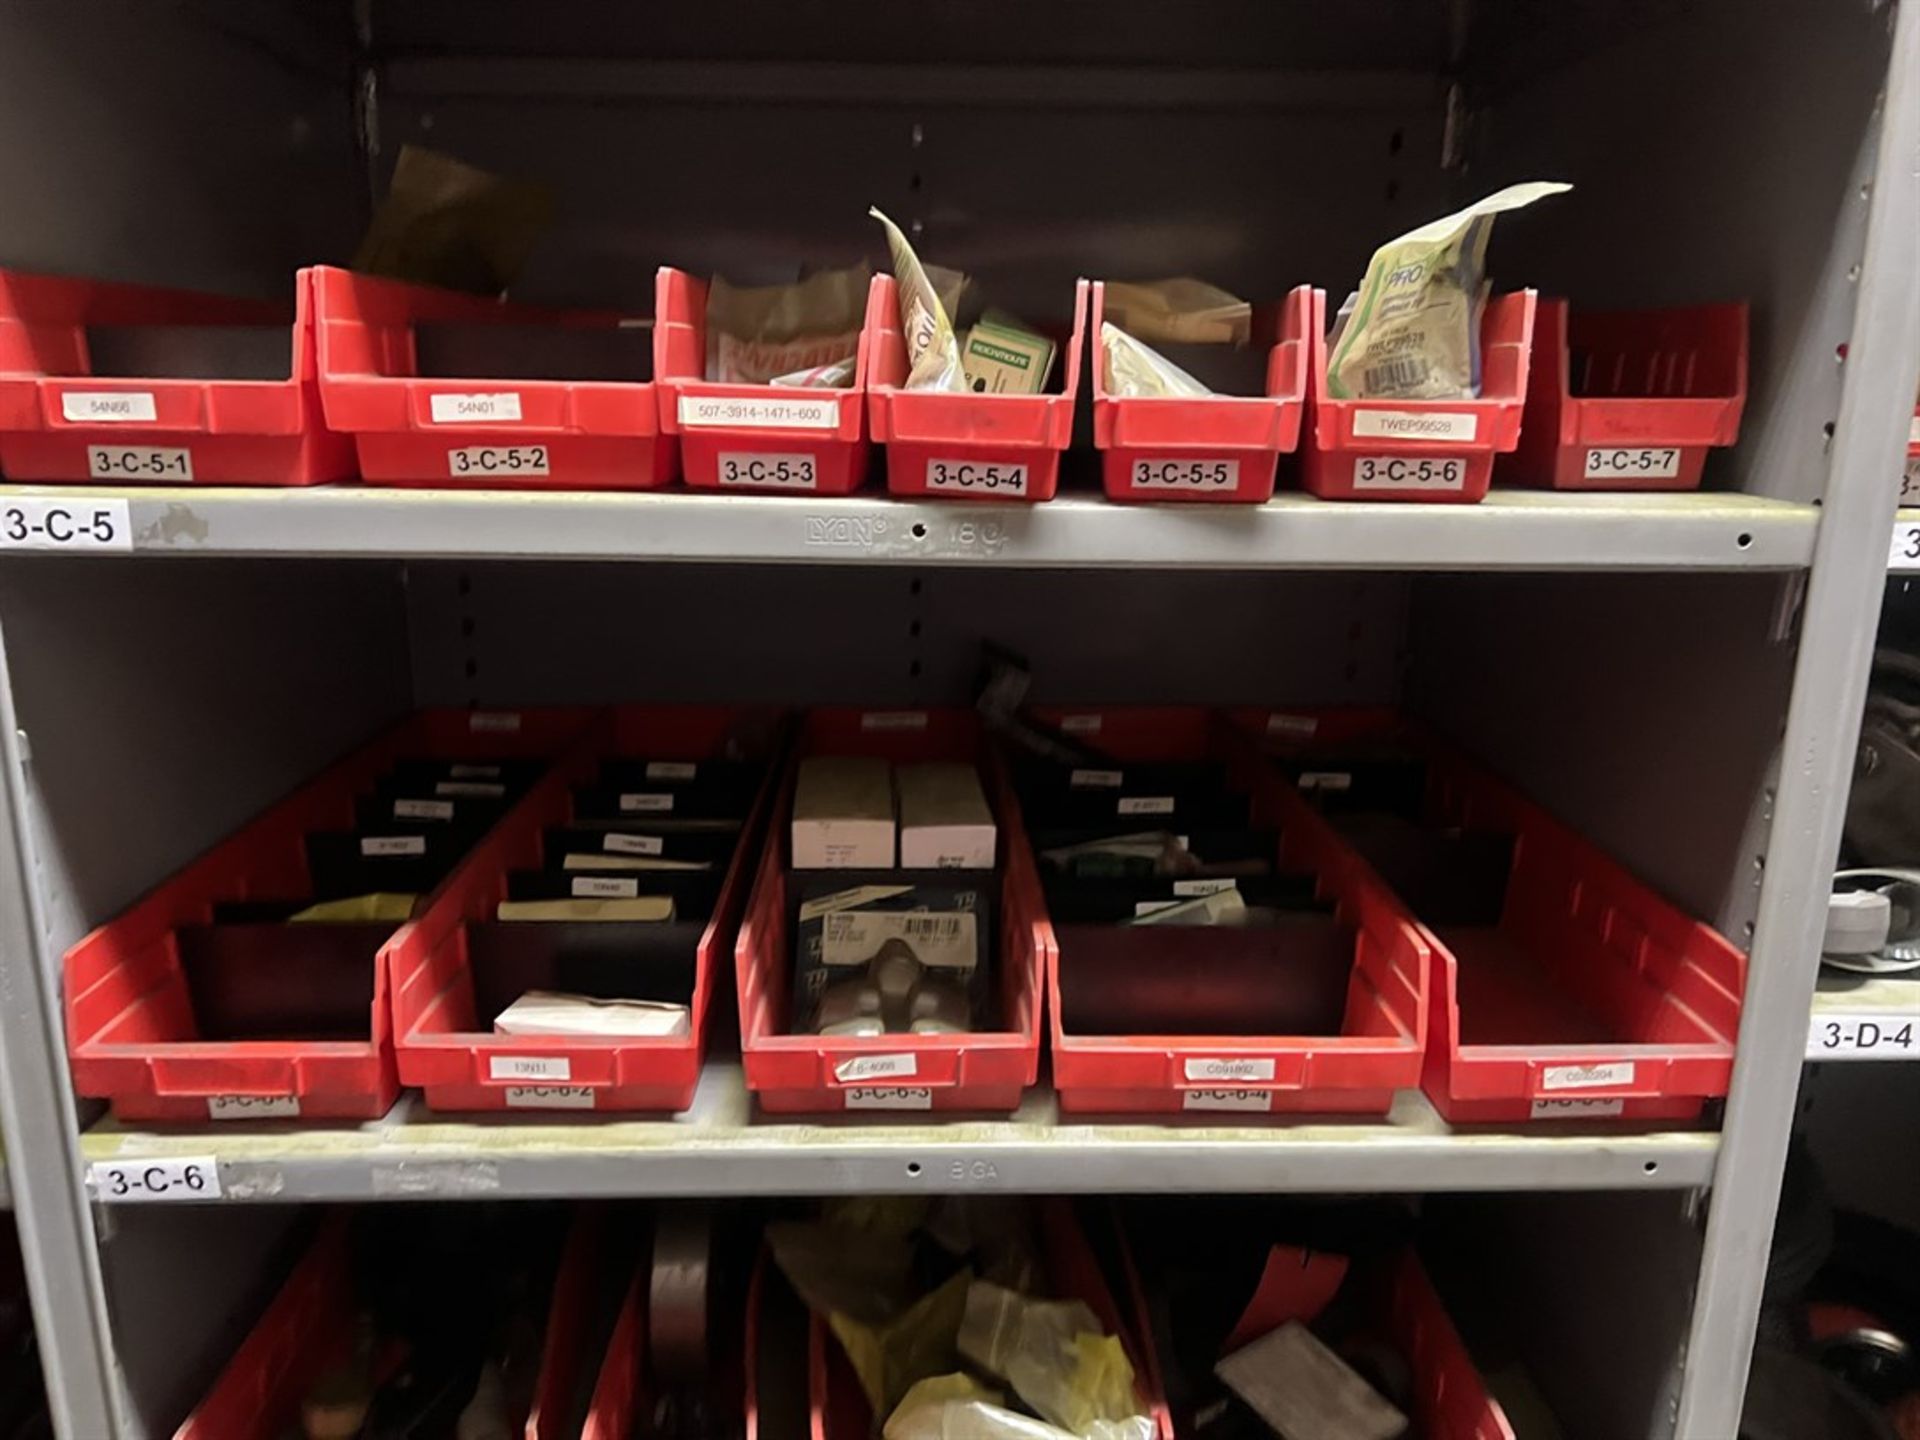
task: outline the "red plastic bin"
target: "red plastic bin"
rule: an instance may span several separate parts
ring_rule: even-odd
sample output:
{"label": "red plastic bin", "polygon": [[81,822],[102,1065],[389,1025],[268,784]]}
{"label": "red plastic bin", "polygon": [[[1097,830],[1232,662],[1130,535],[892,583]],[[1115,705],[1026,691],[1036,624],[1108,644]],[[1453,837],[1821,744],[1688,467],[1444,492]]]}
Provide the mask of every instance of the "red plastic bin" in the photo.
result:
{"label": "red plastic bin", "polygon": [[1087,317],[1089,281],[1076,281],[1072,329],[1060,336],[1063,368],[1060,392],[1032,395],[919,392],[904,390],[910,367],[900,325],[895,281],[889,276],[874,277],[866,317],[872,352],[868,396],[874,441],[887,445],[887,490],[898,495],[1033,501],[1051,500],[1057,489],[1061,456],[1071,443]]}
{"label": "red plastic bin", "polygon": [[[317,271],[319,387],[329,425],[354,437],[362,477],[368,484],[503,489],[651,489],[669,485],[677,474],[677,446],[660,422],[656,386],[680,356],[668,347],[669,304],[673,294],[664,270],[658,279],[647,379],[589,379],[422,376],[422,341],[450,326],[478,333],[492,327],[524,327],[539,335],[555,369],[575,363],[583,346],[604,345],[633,323],[615,312],[555,311],[324,267]],[[487,353],[476,368],[499,363],[498,353]],[[605,359],[585,368],[605,370]]]}
{"label": "red plastic bin", "polygon": [[513,870],[541,868],[546,829],[572,820],[572,787],[593,778],[602,759],[629,756],[660,760],[712,758],[745,712],[713,707],[633,707],[617,710],[573,751],[471,855],[454,883],[390,946],[388,960],[401,1083],[422,1088],[430,1109],[452,1111],[539,1109],[672,1112],[691,1105],[700,1074],[715,972],[732,947],[767,803],[766,786],[746,819],[711,914],[695,943],[690,1035],[674,1037],[507,1036],[482,1027],[468,923],[491,921]]}
{"label": "red plastic bin", "polygon": [[1690,1119],[1728,1090],[1746,973],[1746,956],[1704,923],[1692,919],[1567,826],[1421,726],[1384,709],[1236,713],[1237,725],[1268,737],[1275,753],[1299,756],[1353,742],[1390,740],[1426,760],[1426,815],[1435,826],[1510,834],[1516,842],[1499,926],[1422,926],[1434,961],[1423,1089],[1444,1118],[1457,1122],[1500,1122],[1568,1118]]}
{"label": "red plastic bin", "polygon": [[1303,452],[1303,488],[1325,499],[1471,503],[1483,499],[1489,487],[1494,453],[1513,451],[1520,437],[1536,303],[1534,290],[1495,295],[1484,307],[1481,326],[1482,378],[1480,398],[1455,400],[1340,400],[1329,396],[1326,292],[1314,289],[1310,327],[1309,433]]}
{"label": "red plastic bin", "polygon": [[[10,481],[145,484],[309,485],[351,477],[354,469],[351,440],[326,429],[317,386],[314,343],[314,271],[296,273],[292,306],[239,298],[0,270],[0,470]],[[244,368],[284,378],[223,378],[174,372],[231,368]],[[257,356],[262,343],[287,346],[285,358]],[[96,375],[101,367],[137,373]]]}
{"label": "red plastic bin", "polygon": [[[360,1326],[348,1216],[329,1215],[314,1242],[206,1394],[174,1434],[174,1440],[274,1440],[298,1428],[302,1401],[327,1369],[351,1353]],[[587,1211],[570,1228],[552,1290],[533,1409],[523,1431],[524,1440],[560,1440],[579,1356],[574,1352],[583,1306],[598,1255],[598,1217]]]}
{"label": "red plastic bin", "polygon": [[[1053,1076],[1062,1112],[1124,1114],[1209,1111],[1256,1113],[1387,1113],[1396,1090],[1418,1084],[1428,1011],[1428,944],[1398,901],[1368,873],[1318,814],[1265,766],[1245,737],[1201,708],[1043,709],[1035,714],[1121,762],[1215,760],[1225,761],[1231,783],[1252,795],[1252,824],[1280,830],[1280,868],[1313,872],[1321,895],[1335,900],[1337,917],[1353,932],[1353,961],[1339,1034],[1286,1036],[1074,1035],[1064,1030],[1059,942],[1042,903],[1041,943],[1045,953]],[[1013,864],[1039,894],[1035,855],[1022,832]]]}
{"label": "red plastic bin", "polygon": [[[788,935],[788,854],[795,764],[788,764],[735,950],[745,1079],[766,1112],[813,1113],[848,1110],[1011,1111],[1038,1075],[1042,962],[1040,903],[1028,870],[1001,862],[997,991],[1004,1029],[960,1034],[827,1037],[787,1033],[793,964]],[[808,754],[869,755],[895,761],[974,760],[1006,848],[1017,828],[1016,809],[1004,775],[972,711],[822,709],[809,712],[801,723],[794,761]],[[861,1078],[855,1063],[875,1057],[894,1058],[887,1077]]]}
{"label": "red plastic bin", "polygon": [[1142,397],[1118,398],[1106,394],[1100,340],[1104,315],[1105,282],[1092,282],[1090,336],[1096,349],[1092,372],[1094,440],[1102,455],[1103,484],[1109,500],[1263,502],[1273,495],[1278,457],[1297,447],[1305,403],[1311,287],[1299,286],[1279,305],[1256,309],[1254,333],[1270,345],[1264,396],[1217,395],[1203,398]]}
{"label": "red plastic bin", "polygon": [[666,433],[680,437],[685,483],[694,488],[764,493],[847,494],[861,487],[867,474],[866,388],[871,340],[871,322],[864,326],[857,347],[854,383],[844,388],[811,388],[705,381],[707,283],[672,268],[662,270],[667,347],[672,369],[661,387],[661,424]]}
{"label": "red plastic bin", "polygon": [[1531,371],[1519,447],[1499,468],[1500,478],[1517,484],[1565,490],[1690,490],[1699,488],[1707,450],[1735,443],[1747,389],[1748,307],[1743,303],[1638,311],[1573,311],[1564,299],[1542,299],[1536,314]]}
{"label": "red plastic bin", "polygon": [[[1174,1440],[1173,1422],[1161,1392],[1158,1363],[1152,1352],[1149,1318],[1137,1286],[1130,1286],[1124,1311],[1109,1287],[1071,1201],[1054,1196],[1037,1202],[1042,1254],[1048,1270],[1048,1298],[1082,1300],[1093,1312],[1108,1334],[1121,1338],[1135,1373],[1135,1389],[1141,1413],[1151,1418],[1158,1440]],[[865,1440],[876,1431],[870,1406],[852,1368],[824,1320],[816,1314],[809,1325],[809,1363],[812,1417],[811,1440]],[[1131,1271],[1124,1234],[1116,1229],[1115,1240],[1124,1270]],[[750,1419],[749,1440],[756,1432]]]}
{"label": "red plastic bin", "polygon": [[[390,1108],[399,1090],[389,1009],[387,951],[407,927],[283,926],[274,946],[306,944],[320,931],[339,930],[324,943],[364,947],[369,1024],[366,1040],[202,1040],[181,952],[181,930],[207,926],[217,903],[302,897],[307,893],[306,833],[352,824],[355,798],[404,757],[549,758],[577,739],[591,715],[586,711],[434,711],[418,713],[327,770],[74,945],[63,958],[65,1017],[74,1087],[81,1095],[108,1099],[122,1120],[193,1121],[288,1117],[377,1119]],[[441,888],[459,883],[457,864]]]}

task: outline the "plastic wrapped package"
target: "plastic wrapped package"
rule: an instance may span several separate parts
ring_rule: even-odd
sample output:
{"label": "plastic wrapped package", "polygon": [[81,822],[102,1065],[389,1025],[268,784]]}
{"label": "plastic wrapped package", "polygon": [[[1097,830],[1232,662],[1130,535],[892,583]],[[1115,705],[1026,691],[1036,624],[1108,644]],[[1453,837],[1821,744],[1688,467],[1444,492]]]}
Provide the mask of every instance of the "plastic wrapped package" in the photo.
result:
{"label": "plastic wrapped package", "polygon": [[884,227],[891,254],[901,313],[901,332],[907,349],[909,372],[905,389],[967,393],[969,389],[962,364],[960,346],[950,317],[935,285],[901,230],[875,207],[868,213]]}
{"label": "plastic wrapped package", "polygon": [[1111,323],[1102,321],[1100,337],[1104,384],[1108,394],[1117,398],[1165,397],[1179,398],[1198,398],[1212,395],[1210,388],[1156,351]]}
{"label": "plastic wrapped package", "polygon": [[961,1355],[987,1373],[1005,1380],[1028,1406],[1049,1421],[1074,1434],[1086,1434],[1097,1422],[1130,1420],[1137,1413],[1132,1367],[1118,1338],[1106,1335],[1095,1313],[1081,1301],[1037,1301],[987,1281],[975,1281],[968,1290],[957,1342]]}
{"label": "plastic wrapped package", "polygon": [[737,286],[716,275],[710,283],[706,311],[706,380],[732,384],[770,384],[810,388],[846,388],[853,380],[871,270],[865,263],[843,269],[818,271],[795,283],[750,287]]}
{"label": "plastic wrapped package", "polygon": [[1076,1434],[1007,1409],[998,1403],[998,1397],[962,1374],[932,1377],[911,1389],[884,1427],[884,1440],[1155,1440],[1152,1422],[1140,1415],[1121,1422],[1098,1422],[1089,1430]]}

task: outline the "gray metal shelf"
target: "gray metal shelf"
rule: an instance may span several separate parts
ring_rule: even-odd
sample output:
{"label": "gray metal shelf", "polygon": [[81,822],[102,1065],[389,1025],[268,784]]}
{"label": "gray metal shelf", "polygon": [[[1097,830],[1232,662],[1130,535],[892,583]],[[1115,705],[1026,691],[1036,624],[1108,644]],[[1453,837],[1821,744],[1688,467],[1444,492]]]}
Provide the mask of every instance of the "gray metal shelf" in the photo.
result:
{"label": "gray metal shelf", "polygon": [[1498,491],[1478,506],[1415,506],[1330,502],[1292,494],[1259,506],[1128,506],[1075,497],[1029,506],[891,500],[884,495],[810,499],[688,493],[550,493],[332,487],[307,489],[0,487],[0,500],[52,497],[89,506],[125,499],[136,554],[622,559],[770,562],[958,564],[1091,568],[1517,570],[1789,570],[1810,563],[1818,507],[1736,493],[1604,494]]}
{"label": "gray metal shelf", "polygon": [[1052,1092],[1042,1086],[1008,1119],[755,1119],[738,1062],[710,1063],[691,1110],[672,1120],[624,1120],[613,1117],[472,1118],[435,1116],[411,1093],[383,1120],[362,1126],[270,1125],[154,1132],[103,1121],[81,1139],[89,1164],[212,1157],[218,1164],[222,1203],[413,1199],[854,1194],[900,1192],[1421,1192],[1530,1189],[1675,1189],[1708,1185],[1720,1139],[1712,1130],[1622,1131],[1574,1124],[1526,1130],[1453,1130],[1417,1091],[1401,1092],[1386,1120],[1305,1119],[1257,1125],[1075,1122],[1061,1118]]}

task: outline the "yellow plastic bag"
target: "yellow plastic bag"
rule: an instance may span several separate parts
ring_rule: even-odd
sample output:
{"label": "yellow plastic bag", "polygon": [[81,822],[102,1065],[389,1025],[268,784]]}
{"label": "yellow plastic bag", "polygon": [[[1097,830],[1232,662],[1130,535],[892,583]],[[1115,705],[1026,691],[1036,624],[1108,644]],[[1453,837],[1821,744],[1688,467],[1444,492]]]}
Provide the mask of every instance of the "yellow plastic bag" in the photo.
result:
{"label": "yellow plastic bag", "polygon": [[1126,1421],[1138,1415],[1131,1365],[1118,1338],[1104,1336],[1099,1320],[1082,1301],[1037,1301],[987,1281],[975,1281],[969,1289],[956,1342],[961,1355],[988,1374],[1005,1380],[1026,1404],[1051,1423],[1077,1436],[1102,1421]]}
{"label": "yellow plastic bag", "polygon": [[953,1370],[957,1360],[956,1341],[973,1276],[964,1269],[887,1324],[866,1325],[838,1311],[828,1315],[829,1325],[842,1346],[875,1415],[888,1414],[917,1381]]}
{"label": "yellow plastic bag", "polygon": [[288,923],[311,923],[404,922],[411,918],[417,895],[388,892],[376,892],[352,897],[317,903],[289,916]]}

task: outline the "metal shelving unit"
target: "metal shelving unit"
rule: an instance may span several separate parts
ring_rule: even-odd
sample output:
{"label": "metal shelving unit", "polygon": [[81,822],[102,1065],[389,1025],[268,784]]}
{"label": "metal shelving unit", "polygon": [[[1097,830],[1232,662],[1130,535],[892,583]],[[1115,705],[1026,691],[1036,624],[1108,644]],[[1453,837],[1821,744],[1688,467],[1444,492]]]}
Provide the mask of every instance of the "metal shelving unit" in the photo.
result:
{"label": "metal shelving unit", "polygon": [[[1734,1434],[1810,1014],[1880,1013],[1875,987],[1814,990],[1814,957],[1863,693],[1920,353],[1920,22],[1911,5],[1806,6],[1797,0],[1306,6],[1112,4],[1044,7],[985,50],[971,7],[842,4],[830,18],[618,7],[586,20],[448,0],[118,7],[96,0],[104,25],[57,6],[0,11],[0,263],[278,294],[292,265],[347,252],[399,143],[415,139],[554,184],[568,204],[527,286],[557,299],[628,296],[662,257],[710,268],[868,247],[864,207],[876,199],[1028,302],[1013,254],[1149,275],[1173,257],[1249,294],[1346,276],[1379,240],[1506,180],[1565,173],[1582,203],[1502,226],[1497,267],[1601,303],[1750,297],[1757,345],[1744,438],[1699,496],[1496,494],[1479,507],[1369,507],[1284,496],[1257,510],[1112,506],[1079,495],[1031,508],[781,497],[0,487],[0,508],[114,505],[121,545],[0,558],[0,1116],[54,1414],[66,1440],[163,1436],[258,1296],[261,1269],[295,1206],[328,1201],[943,1191],[1458,1193],[1458,1204],[1510,1204],[1517,1295],[1551,1296],[1555,1319],[1531,1328],[1572,1440],[1727,1440]],[[735,1061],[712,1061],[694,1109],[669,1121],[435,1117],[412,1096],[368,1126],[127,1127],[77,1107],[66,1081],[56,970],[65,946],[333,756],[413,706],[633,698],[940,703],[961,696],[983,637],[1016,640],[1059,700],[1401,703],[1449,731],[1750,953],[1737,1073],[1725,1111],[1678,1130],[1450,1128],[1412,1091],[1380,1122],[1077,1124],[1042,1086],[1011,1119],[934,1123],[773,1121],[752,1113]],[[88,1182],[95,1166],[212,1163],[220,1203],[140,1206]],[[230,1260],[178,1284],[178,1267],[215,1246]],[[841,148],[765,145],[816,125]],[[1134,184],[1085,160],[1124,147]],[[613,152],[639,157],[625,182],[607,180]]]}

